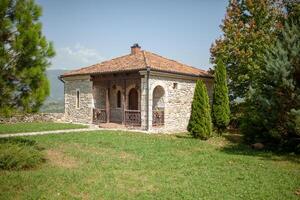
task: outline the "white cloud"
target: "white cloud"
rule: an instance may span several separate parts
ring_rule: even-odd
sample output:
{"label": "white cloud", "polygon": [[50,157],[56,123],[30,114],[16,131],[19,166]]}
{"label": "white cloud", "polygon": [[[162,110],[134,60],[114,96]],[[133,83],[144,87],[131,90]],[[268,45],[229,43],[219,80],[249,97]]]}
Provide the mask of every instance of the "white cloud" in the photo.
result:
{"label": "white cloud", "polygon": [[80,44],[77,44],[71,47],[65,47],[56,49],[56,56],[52,59],[51,64],[52,62],[50,69],[65,69],[69,70],[88,66],[103,61],[104,59],[98,51],[94,49],[90,49]]}

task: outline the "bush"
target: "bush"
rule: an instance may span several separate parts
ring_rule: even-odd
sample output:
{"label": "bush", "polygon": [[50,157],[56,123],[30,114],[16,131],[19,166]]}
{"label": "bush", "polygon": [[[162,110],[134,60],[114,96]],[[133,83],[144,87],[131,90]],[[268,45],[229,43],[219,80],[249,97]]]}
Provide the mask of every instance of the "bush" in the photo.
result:
{"label": "bush", "polygon": [[26,169],[36,167],[36,166],[44,161],[43,155],[41,151],[42,149],[37,146],[35,141],[19,138],[6,138],[0,140],[0,169],[7,170],[15,170]]}
{"label": "bush", "polygon": [[210,105],[206,87],[204,83],[200,80],[198,80],[196,84],[193,101],[192,104],[192,108],[191,115],[188,126],[188,130],[194,137],[203,139],[207,139],[212,136],[212,126]]}

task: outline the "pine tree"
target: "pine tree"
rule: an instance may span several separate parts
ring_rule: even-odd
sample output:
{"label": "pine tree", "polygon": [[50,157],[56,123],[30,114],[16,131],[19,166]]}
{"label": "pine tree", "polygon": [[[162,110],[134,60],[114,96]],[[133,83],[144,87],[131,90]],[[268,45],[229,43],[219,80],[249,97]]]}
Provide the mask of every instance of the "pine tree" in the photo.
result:
{"label": "pine tree", "polygon": [[54,56],[54,52],[51,42],[50,44],[42,34],[42,26],[39,20],[41,13],[41,7],[35,4],[34,0],[1,0],[0,3],[0,83],[0,115],[6,115],[15,111],[22,112],[36,112],[49,93],[49,84],[45,72],[50,63],[49,63],[48,59]]}
{"label": "pine tree", "polygon": [[212,134],[212,128],[211,113],[208,94],[207,95],[207,90],[205,85],[202,80],[198,80],[196,84],[193,100],[192,105],[192,109],[190,118],[188,126],[188,130],[194,137],[204,139],[208,139]]}
{"label": "pine tree", "polygon": [[221,60],[219,60],[215,68],[214,89],[213,97],[212,114],[212,120],[214,125],[218,130],[219,133],[227,127],[229,123],[230,119],[230,114],[229,101],[227,83],[226,74],[226,70],[225,66]]}
{"label": "pine tree", "polygon": [[300,91],[299,82],[297,74],[300,67],[300,22],[292,20],[290,24],[286,23],[282,32],[279,36],[275,45],[270,49],[265,57],[267,65],[265,67],[258,81],[253,88],[247,106],[246,114],[242,124],[242,130],[249,142],[262,142],[273,145],[276,149],[283,148],[300,153],[300,123]]}

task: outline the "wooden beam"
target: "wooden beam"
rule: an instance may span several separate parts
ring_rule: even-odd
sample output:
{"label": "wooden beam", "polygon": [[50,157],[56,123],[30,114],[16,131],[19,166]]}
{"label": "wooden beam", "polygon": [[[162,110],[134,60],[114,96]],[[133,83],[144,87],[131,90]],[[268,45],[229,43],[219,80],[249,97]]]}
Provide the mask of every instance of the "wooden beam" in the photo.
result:
{"label": "wooden beam", "polygon": [[141,79],[143,76],[144,75],[134,74],[127,75],[123,74],[125,75],[120,76],[122,75],[116,76],[95,76],[91,78],[91,81],[98,82],[104,81],[117,80],[122,80],[137,79]]}
{"label": "wooden beam", "polygon": [[110,86],[109,82],[108,82],[106,90],[106,112],[107,120],[106,120],[108,124],[110,121],[110,104],[109,100],[110,90]]}
{"label": "wooden beam", "polygon": [[123,96],[122,94],[123,98],[123,119],[122,124],[125,124],[125,117],[126,103],[126,79],[124,79],[123,82]]}

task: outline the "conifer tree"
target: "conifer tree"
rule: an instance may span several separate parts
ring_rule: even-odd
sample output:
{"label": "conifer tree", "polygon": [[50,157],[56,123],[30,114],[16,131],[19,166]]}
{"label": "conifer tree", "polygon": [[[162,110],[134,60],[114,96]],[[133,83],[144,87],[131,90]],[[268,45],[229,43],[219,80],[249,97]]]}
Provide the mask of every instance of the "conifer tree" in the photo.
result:
{"label": "conifer tree", "polygon": [[229,101],[227,83],[226,74],[226,70],[225,66],[221,60],[218,60],[217,64],[215,68],[214,81],[213,106],[212,104],[212,120],[214,125],[218,130],[219,133],[227,127],[229,123],[230,119],[230,114]]}
{"label": "conifer tree", "polygon": [[[285,24],[283,32],[280,35],[275,45],[268,52],[265,58],[267,64],[263,70],[259,80],[254,86],[251,93],[245,114],[246,114],[242,124],[242,131],[249,142],[257,142],[257,141],[273,145],[277,150],[282,148],[300,153],[300,89],[299,80],[300,58],[300,21],[299,20],[292,20]],[[298,11],[300,11],[299,3],[298,5]]]}
{"label": "conifer tree", "polygon": [[41,7],[35,4],[34,0],[1,0],[0,3],[0,115],[7,115],[15,111],[24,112],[36,112],[49,93],[49,84],[45,72],[50,63],[48,59],[54,56],[54,51],[51,43],[48,42],[42,32],[42,25],[39,20],[42,12]]}
{"label": "conifer tree", "polygon": [[208,139],[212,134],[212,125],[209,100],[206,87],[202,80],[198,80],[196,84],[193,100],[191,114],[188,126],[188,131],[196,138],[204,139]]}

